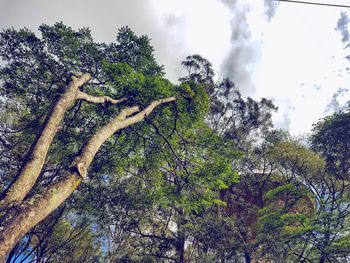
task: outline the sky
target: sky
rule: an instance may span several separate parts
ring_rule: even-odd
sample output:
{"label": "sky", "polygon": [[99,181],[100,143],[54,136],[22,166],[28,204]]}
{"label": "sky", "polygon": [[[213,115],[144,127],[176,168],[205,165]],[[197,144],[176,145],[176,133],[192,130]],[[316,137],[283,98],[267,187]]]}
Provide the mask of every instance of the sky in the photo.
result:
{"label": "sky", "polygon": [[[43,23],[51,25],[60,21],[74,28],[89,27],[97,42],[114,42],[118,28],[127,25],[139,35],[146,34],[151,38],[157,61],[165,66],[167,77],[175,83],[182,73],[180,64],[188,55],[199,54],[211,61],[218,78],[230,77],[244,95],[257,99],[264,97],[271,99],[280,110],[273,116],[275,127],[288,129],[292,135],[301,135],[310,132],[313,124],[323,117],[341,109],[350,99],[349,87],[350,79],[350,55],[348,26],[350,9],[279,2],[268,0],[76,0],[0,0],[0,30],[12,27],[17,29],[26,27],[35,31]],[[316,2],[349,5],[349,0],[319,0]]]}

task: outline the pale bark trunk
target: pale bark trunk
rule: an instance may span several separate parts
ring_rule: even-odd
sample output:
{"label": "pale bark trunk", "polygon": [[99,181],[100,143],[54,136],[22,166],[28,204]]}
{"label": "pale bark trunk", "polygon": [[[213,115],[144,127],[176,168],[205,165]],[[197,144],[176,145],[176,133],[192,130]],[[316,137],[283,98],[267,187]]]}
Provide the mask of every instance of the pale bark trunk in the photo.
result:
{"label": "pale bark trunk", "polygon": [[62,203],[69,197],[83,179],[76,173],[69,173],[61,180],[45,189],[44,193],[36,195],[16,208],[16,211],[11,218],[2,223],[0,230],[0,262],[4,262],[7,255],[12,249],[23,237],[28,231],[51,213]]}
{"label": "pale bark trunk", "polygon": [[30,190],[31,190],[40,174],[42,169],[50,146],[66,111],[73,103],[76,97],[77,92],[80,87],[92,78],[89,74],[83,74],[78,78],[74,76],[68,85],[66,90],[58,100],[49,115],[40,134],[36,139],[28,153],[25,159],[25,161],[16,179],[6,191],[3,198],[0,202],[0,206],[5,206],[12,203],[17,203],[23,200]]}
{"label": "pale bark trunk", "polygon": [[[31,199],[22,201],[19,205],[13,207],[14,214],[5,220],[0,228],[0,262],[4,262],[6,257],[11,250],[23,237],[28,231],[51,213],[71,195],[86,175],[89,167],[95,155],[103,143],[113,134],[117,131],[124,128],[141,121],[154,110],[154,108],[164,103],[175,101],[175,97],[168,98],[154,101],[147,107],[141,111],[138,106],[123,109],[118,115],[107,124],[95,133],[83,148],[80,155],[77,157],[69,169],[69,172],[65,175],[57,182],[44,189],[42,193],[34,195]],[[29,184],[33,186],[34,182],[29,182],[25,184],[27,188]],[[41,161],[37,161],[36,164],[41,166]]]}

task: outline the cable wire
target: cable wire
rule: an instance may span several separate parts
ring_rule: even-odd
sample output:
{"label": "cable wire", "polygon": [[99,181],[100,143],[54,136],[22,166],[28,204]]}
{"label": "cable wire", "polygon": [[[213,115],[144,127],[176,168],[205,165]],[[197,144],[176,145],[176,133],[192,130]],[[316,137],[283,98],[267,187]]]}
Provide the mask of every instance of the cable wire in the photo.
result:
{"label": "cable wire", "polygon": [[316,2],[299,1],[291,0],[275,0],[273,1],[284,2],[296,3],[303,4],[315,5],[324,6],[339,7],[344,8],[350,8],[350,6],[345,5],[333,4],[324,3]]}

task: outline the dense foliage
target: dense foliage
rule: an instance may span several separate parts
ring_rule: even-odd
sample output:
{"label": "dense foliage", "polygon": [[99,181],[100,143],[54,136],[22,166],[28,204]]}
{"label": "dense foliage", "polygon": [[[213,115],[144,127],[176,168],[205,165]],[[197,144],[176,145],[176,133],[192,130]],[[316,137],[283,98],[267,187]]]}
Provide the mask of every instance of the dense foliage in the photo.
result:
{"label": "dense foliage", "polygon": [[[39,27],[40,38],[28,29],[7,29],[0,34],[0,54],[3,63],[0,69],[0,188],[3,193],[14,181],[29,157],[36,139],[42,132],[55,103],[64,91],[72,76],[89,73],[93,78],[81,87],[82,91],[95,97],[123,99],[120,104],[106,103],[98,104],[77,100],[68,109],[53,141],[38,180],[24,200],[28,200],[60,180],[93,135],[123,110],[137,106],[144,110],[156,100],[176,96],[176,102],[158,107],[139,122],[119,130],[103,143],[96,155],[86,177],[76,191],[52,213],[29,231],[8,255],[7,262],[154,262],[344,262],[349,260],[350,185],[348,180],[349,168],[349,136],[350,116],[348,111],[339,112],[318,121],[306,142],[293,138],[285,131],[273,129],[271,117],[276,108],[270,100],[263,98],[259,101],[243,97],[231,79],[215,80],[215,74],[209,61],[198,55],[189,56],[181,63],[185,73],[176,85],[165,78],[164,68],[156,62],[148,36],[136,36],[129,27],[119,29],[115,43],[95,43],[88,28],[75,30],[60,23],[51,26],[43,25]],[[1,210],[1,223],[5,222],[8,214]]]}

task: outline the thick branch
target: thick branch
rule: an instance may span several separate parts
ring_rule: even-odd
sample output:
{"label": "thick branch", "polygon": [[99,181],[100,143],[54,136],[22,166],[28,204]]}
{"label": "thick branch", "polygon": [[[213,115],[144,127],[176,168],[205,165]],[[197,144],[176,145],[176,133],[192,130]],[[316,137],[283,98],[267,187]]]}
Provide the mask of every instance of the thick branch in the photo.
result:
{"label": "thick branch", "polygon": [[11,251],[12,247],[16,245],[30,229],[36,225],[50,214],[61,204],[67,199],[80,183],[81,177],[76,173],[69,173],[60,181],[48,187],[43,194],[38,194],[23,203],[23,204],[16,208],[15,214],[3,222],[1,223],[0,232],[0,262],[4,262],[7,254]]}
{"label": "thick branch", "polygon": [[67,109],[71,106],[75,99],[77,92],[81,86],[90,80],[91,76],[87,73],[77,77],[73,76],[65,91],[57,101],[49,114],[41,131],[34,142],[25,159],[25,161],[19,173],[14,181],[5,192],[3,199],[0,202],[0,206],[5,206],[11,203],[17,203],[23,200],[24,198],[34,185],[42,169],[50,146]]}
{"label": "thick branch", "polygon": [[[15,209],[15,215],[9,216],[5,222],[1,222],[0,233],[0,262],[4,261],[6,256],[28,231],[51,213],[71,195],[86,175],[86,172],[99,148],[112,134],[121,129],[141,121],[154,110],[154,108],[162,104],[176,100],[175,97],[168,97],[170,98],[154,101],[142,111],[136,106],[122,110],[117,116],[93,135],[74,162],[66,175],[63,176],[60,180],[44,189],[41,194],[36,194],[28,200],[23,201],[22,204]],[[139,112],[132,116],[135,112]]]}
{"label": "thick branch", "polygon": [[95,134],[85,146],[80,157],[76,159],[76,165],[81,176],[85,177],[87,173],[87,167],[89,167],[94,157],[98,150],[105,141],[113,134],[119,130],[141,121],[153,111],[155,107],[165,103],[171,102],[177,99],[174,97],[169,97],[169,98],[157,100],[152,102],[148,107],[136,114],[130,117],[127,117],[139,111],[140,110],[138,106],[136,106],[122,110],[118,115],[107,124],[95,133]]}
{"label": "thick branch", "polygon": [[118,104],[125,101],[129,99],[130,98],[124,98],[117,100],[112,98],[108,96],[96,97],[83,92],[79,90],[77,93],[76,98],[77,99],[83,100],[88,102],[102,104],[108,102],[112,104]]}

